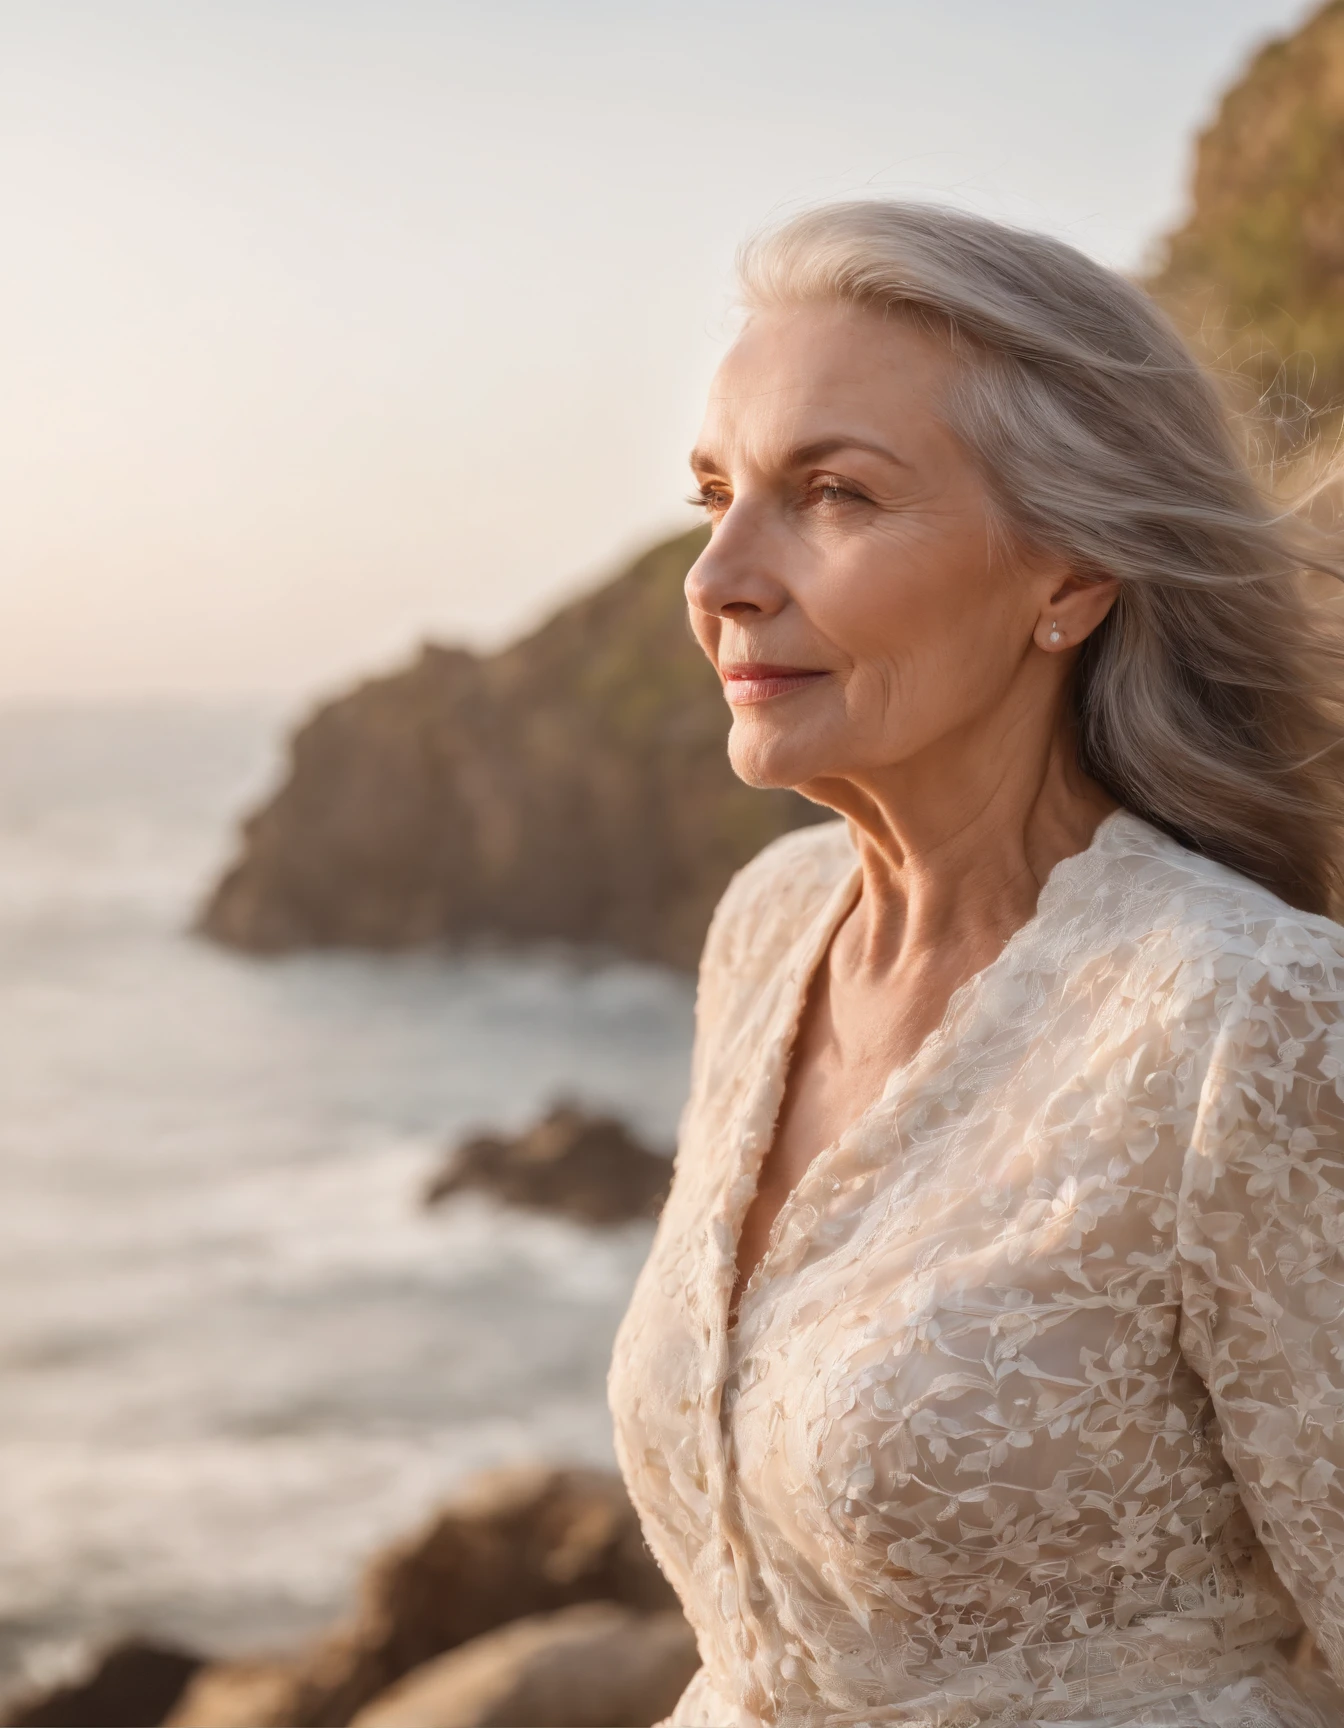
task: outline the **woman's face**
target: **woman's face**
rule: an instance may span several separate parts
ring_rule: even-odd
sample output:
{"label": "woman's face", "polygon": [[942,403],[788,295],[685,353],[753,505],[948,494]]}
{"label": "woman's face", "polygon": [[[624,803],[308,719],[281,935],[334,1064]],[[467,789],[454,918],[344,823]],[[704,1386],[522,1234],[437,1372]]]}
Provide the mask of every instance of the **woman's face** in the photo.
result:
{"label": "woman's face", "polygon": [[988,493],[971,459],[940,418],[939,404],[957,362],[941,342],[902,321],[852,307],[815,307],[755,315],[718,370],[692,466],[712,525],[711,541],[687,578],[686,589],[695,634],[718,671],[733,715],[729,754],[737,772],[751,784],[802,786],[834,779],[860,780],[932,752],[944,758],[960,738],[968,749],[1025,704],[1054,709],[1064,667],[1046,645],[1066,569],[1008,553],[992,529]]}

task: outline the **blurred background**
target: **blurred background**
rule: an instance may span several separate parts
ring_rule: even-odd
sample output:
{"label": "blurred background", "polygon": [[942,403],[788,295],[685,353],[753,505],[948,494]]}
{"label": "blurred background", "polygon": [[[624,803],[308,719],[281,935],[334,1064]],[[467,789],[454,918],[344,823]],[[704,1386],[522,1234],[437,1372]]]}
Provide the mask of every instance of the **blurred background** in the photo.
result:
{"label": "blurred background", "polygon": [[[684,470],[708,379],[732,331],[731,255],[746,234],[820,200],[874,195],[934,199],[1051,232],[1147,283],[1290,446],[1344,394],[1344,5],[1275,0],[869,0],[542,4],[542,0],[0,0],[0,377],[0,1388],[0,1718],[26,1722],[249,1724],[654,1721],[695,1660],[614,1480],[604,1381],[612,1337],[649,1242],[687,1079],[695,955],[727,875],[809,807],[738,786],[724,761],[725,709],[684,625],[680,584],[701,543]],[[624,1651],[620,1697],[519,1702],[560,1648]]]}

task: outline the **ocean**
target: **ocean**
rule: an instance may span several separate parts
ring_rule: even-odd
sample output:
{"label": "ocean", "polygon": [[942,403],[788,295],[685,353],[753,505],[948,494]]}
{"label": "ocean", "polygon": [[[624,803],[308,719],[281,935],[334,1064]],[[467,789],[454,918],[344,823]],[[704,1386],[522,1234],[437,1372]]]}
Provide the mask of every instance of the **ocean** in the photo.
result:
{"label": "ocean", "polygon": [[188,934],[192,909],[232,848],[235,820],[278,774],[285,717],[272,707],[0,707],[0,1686],[66,1674],[90,1643],[135,1630],[220,1653],[285,1647],[339,1615],[370,1552],[415,1525],[474,1468],[521,1459],[613,1461],[604,1383],[612,1338],[652,1234],[648,1224],[596,1231],[467,1196],[425,1212],[418,1191],[455,1137],[475,1127],[520,1128],[560,1094],[616,1111],[653,1143],[670,1148],[686,1084],[693,996],[689,980],[646,966],[588,964],[563,952],[242,957]]}

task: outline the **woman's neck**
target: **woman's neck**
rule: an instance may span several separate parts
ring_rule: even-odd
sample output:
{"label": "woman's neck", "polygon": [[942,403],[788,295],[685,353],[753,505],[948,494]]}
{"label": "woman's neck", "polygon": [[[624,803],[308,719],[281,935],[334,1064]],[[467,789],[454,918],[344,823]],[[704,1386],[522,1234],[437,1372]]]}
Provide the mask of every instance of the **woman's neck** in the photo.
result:
{"label": "woman's neck", "polygon": [[1115,799],[1080,769],[1072,737],[1060,728],[1038,752],[987,749],[969,762],[965,754],[945,751],[898,767],[808,786],[807,791],[846,817],[862,869],[861,893],[838,938],[847,970],[880,975],[934,948],[982,952],[1000,944],[1033,915],[1042,885],[1058,862],[1088,846],[1099,823],[1118,806]]}

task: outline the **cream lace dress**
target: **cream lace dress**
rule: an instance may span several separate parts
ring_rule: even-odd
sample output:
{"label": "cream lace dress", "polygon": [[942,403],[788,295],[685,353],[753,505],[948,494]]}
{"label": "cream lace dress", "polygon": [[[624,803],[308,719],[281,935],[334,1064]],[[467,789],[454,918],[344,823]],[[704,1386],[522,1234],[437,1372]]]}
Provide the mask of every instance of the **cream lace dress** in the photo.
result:
{"label": "cream lace dress", "polygon": [[817,1156],[785,1204],[729,1330],[738,1234],[781,1103],[788,1056],[811,976],[860,887],[857,861],[843,823],[810,828],[776,841],[734,879],[715,914],[702,962],[692,1074],[670,1195],[615,1344],[609,1382],[618,1458],[650,1545],[694,1623],[703,1663],[666,1725],[951,1728],[1018,1723],[1240,1728],[1340,1728],[1344,1691],[1328,1676],[1285,1667],[1274,1646],[1307,1624],[1338,1677],[1344,1667],[1344,928],[1305,914],[1120,810],[1049,876],[1033,917],[951,1001],[944,1023],[844,1135]]}

